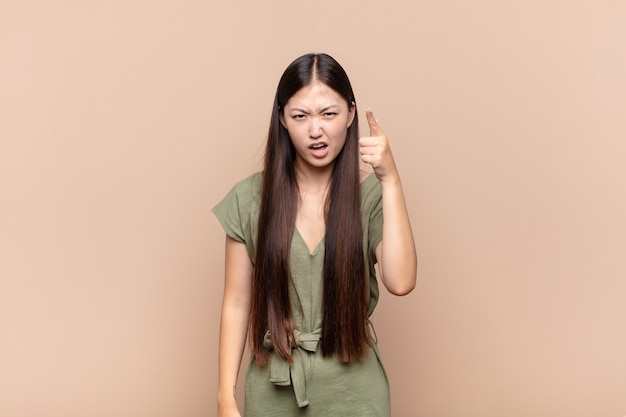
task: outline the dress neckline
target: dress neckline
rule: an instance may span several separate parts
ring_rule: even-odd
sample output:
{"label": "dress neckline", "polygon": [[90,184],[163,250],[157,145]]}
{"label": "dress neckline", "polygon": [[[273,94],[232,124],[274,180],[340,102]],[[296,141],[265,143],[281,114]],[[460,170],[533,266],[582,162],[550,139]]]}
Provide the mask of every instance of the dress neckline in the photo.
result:
{"label": "dress neckline", "polygon": [[315,256],[318,252],[320,247],[324,241],[325,239],[325,235],[323,236],[322,237],[312,250],[311,249],[306,242],[297,227],[294,227],[294,235],[296,235],[300,241],[302,245],[306,248],[307,252],[310,256]]}

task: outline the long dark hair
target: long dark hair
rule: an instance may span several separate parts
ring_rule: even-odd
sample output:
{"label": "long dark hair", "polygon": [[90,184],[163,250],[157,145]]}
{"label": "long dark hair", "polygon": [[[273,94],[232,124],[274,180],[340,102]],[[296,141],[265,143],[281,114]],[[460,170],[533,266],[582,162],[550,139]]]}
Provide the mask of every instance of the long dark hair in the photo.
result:
{"label": "long dark hair", "polygon": [[[300,57],[290,64],[280,79],[274,101],[264,162],[262,193],[253,277],[250,327],[252,354],[260,365],[268,363],[269,353],[263,345],[265,333],[269,330],[275,353],[288,361],[292,360],[290,353],[294,338],[294,326],[289,297],[290,268],[289,260],[298,204],[298,188],[295,169],[296,152],[286,129],[279,120],[285,104],[295,93],[315,80],[330,87],[346,100],[349,108],[356,102],[347,74],[337,61],[325,54],[308,54]],[[345,363],[364,357],[368,341],[366,325],[367,313],[366,274],[362,225],[360,213],[360,183],[358,141],[359,135],[356,108],[354,118],[348,129],[345,144],[334,163],[325,210],[325,249],[323,287],[323,313],[321,349],[324,356],[336,355]]]}

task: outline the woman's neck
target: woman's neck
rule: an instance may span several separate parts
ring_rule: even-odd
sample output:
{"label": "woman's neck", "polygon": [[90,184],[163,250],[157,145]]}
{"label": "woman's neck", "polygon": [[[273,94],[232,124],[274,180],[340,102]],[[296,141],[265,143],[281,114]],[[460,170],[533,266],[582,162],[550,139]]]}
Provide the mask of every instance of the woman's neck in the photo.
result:
{"label": "woman's neck", "polygon": [[314,194],[323,193],[327,190],[332,174],[332,166],[321,169],[303,169],[300,167],[296,166],[296,179],[300,193],[304,192]]}

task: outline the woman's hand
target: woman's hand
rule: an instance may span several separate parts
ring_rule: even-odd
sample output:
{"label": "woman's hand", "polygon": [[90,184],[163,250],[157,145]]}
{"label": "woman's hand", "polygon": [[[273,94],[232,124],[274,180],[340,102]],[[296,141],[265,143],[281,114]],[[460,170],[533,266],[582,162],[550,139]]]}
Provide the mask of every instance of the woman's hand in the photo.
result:
{"label": "woman's hand", "polygon": [[372,111],[368,109],[366,115],[370,131],[370,136],[360,138],[359,142],[361,159],[364,163],[371,165],[376,176],[381,183],[392,181],[397,181],[399,178],[394,159],[386,136],[380,127],[378,121],[374,116]]}

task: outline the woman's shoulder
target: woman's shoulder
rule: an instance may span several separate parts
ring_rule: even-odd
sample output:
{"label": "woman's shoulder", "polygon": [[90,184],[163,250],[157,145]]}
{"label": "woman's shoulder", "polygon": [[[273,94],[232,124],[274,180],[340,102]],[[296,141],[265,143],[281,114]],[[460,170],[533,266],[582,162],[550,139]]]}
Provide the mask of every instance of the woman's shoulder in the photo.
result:
{"label": "woman's shoulder", "polygon": [[240,180],[232,187],[233,191],[241,193],[250,193],[257,194],[260,189],[262,185],[262,172],[256,172]]}
{"label": "woman's shoulder", "polygon": [[263,174],[260,170],[236,182],[233,188],[251,188],[260,186],[263,179]]}
{"label": "woman's shoulder", "polygon": [[382,189],[379,181],[374,173],[370,173],[363,171],[361,172],[365,172],[365,177],[362,173],[360,188],[362,208],[365,212],[372,210],[375,206],[379,204],[382,198]]}
{"label": "woman's shoulder", "polygon": [[361,192],[367,192],[373,190],[380,189],[380,183],[377,178],[375,173],[362,170],[360,172],[360,180]]}
{"label": "woman's shoulder", "polygon": [[227,234],[240,242],[252,242],[252,225],[256,220],[260,193],[261,175],[257,173],[249,176],[237,182],[223,198],[223,199],[214,206],[212,210],[222,225]]}
{"label": "woman's shoulder", "polygon": [[241,208],[249,207],[248,209],[260,198],[262,183],[262,172],[257,172],[240,180],[234,184],[223,199],[221,204],[235,204]]}

